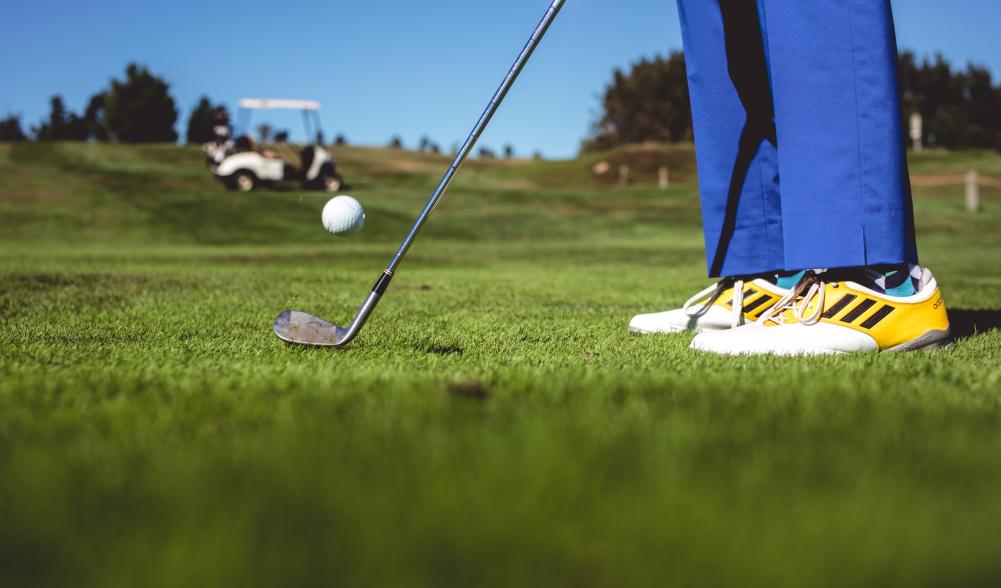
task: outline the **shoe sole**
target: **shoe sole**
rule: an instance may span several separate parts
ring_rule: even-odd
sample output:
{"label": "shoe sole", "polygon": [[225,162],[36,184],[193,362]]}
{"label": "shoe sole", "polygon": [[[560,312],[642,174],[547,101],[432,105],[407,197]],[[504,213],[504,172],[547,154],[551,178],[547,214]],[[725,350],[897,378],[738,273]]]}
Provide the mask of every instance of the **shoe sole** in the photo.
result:
{"label": "shoe sole", "polygon": [[902,344],[882,350],[875,349],[868,351],[850,351],[820,348],[796,353],[772,352],[755,353],[723,352],[693,347],[691,349],[704,353],[710,353],[735,356],[742,355],[773,355],[779,357],[814,356],[823,355],[844,355],[854,353],[870,353],[874,352],[885,353],[895,353],[917,351],[930,351],[938,349],[948,349],[954,347],[955,342],[950,329],[945,330],[932,330],[917,338]]}
{"label": "shoe sole", "polygon": [[634,327],[629,327],[629,333],[635,335],[675,334],[684,333],[698,334],[704,332],[711,332],[727,330],[729,328],[716,328],[706,327],[699,329],[689,329],[681,327],[672,327],[672,330],[660,330],[656,331],[646,330]]}
{"label": "shoe sole", "polygon": [[629,327],[629,333],[636,335],[645,335],[668,334],[674,334],[678,333],[687,332],[687,329],[675,328],[671,330],[658,330],[656,331],[646,330],[634,327]]}
{"label": "shoe sole", "polygon": [[899,352],[918,351],[950,348],[954,346],[954,340],[951,334],[951,328],[944,330],[932,330],[917,338],[907,342],[885,350],[887,352]]}

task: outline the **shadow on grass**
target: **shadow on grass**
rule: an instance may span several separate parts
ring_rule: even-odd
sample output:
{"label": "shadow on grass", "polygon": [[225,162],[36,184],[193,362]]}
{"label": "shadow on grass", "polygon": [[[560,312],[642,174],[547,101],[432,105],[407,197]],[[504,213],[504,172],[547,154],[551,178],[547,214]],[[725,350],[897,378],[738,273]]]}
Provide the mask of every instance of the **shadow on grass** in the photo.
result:
{"label": "shadow on grass", "polygon": [[974,310],[959,309],[950,310],[948,314],[953,336],[957,339],[965,339],[977,334],[983,334],[994,330],[1001,329],[1001,310]]}

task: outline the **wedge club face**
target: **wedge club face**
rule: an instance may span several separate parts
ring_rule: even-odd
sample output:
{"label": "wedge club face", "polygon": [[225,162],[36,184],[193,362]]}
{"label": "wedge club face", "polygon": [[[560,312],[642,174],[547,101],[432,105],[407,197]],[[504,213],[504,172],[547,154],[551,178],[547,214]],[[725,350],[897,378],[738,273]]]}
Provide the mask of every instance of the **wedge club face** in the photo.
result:
{"label": "wedge club face", "polygon": [[326,320],[308,313],[292,310],[287,310],[278,315],[274,322],[274,333],[283,341],[300,345],[322,347],[344,347],[357,336],[389,285],[392,275],[387,269],[381,276],[347,328],[340,327]]}
{"label": "wedge club face", "polygon": [[321,318],[299,311],[287,310],[278,315],[274,322],[274,332],[281,339],[289,343],[311,346],[328,347],[337,347],[348,344],[348,330],[344,329]]}

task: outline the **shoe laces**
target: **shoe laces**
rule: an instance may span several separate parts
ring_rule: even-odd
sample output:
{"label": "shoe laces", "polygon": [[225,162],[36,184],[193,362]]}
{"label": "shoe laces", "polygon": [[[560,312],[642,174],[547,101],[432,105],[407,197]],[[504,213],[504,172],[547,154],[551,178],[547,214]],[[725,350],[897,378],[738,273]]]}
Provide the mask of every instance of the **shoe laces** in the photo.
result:
{"label": "shoe laces", "polygon": [[[704,314],[727,289],[731,287],[734,289],[734,297],[732,302],[731,319],[731,327],[735,328],[741,324],[743,314],[744,280],[732,278],[725,278],[693,295],[683,306],[683,311],[690,317],[696,317]],[[708,296],[708,299],[702,305],[696,304]]]}
{"label": "shoe laces", "polygon": [[[782,298],[768,310],[759,317],[756,323],[763,324],[770,320],[783,325],[786,319],[785,311],[791,310],[797,322],[809,326],[819,322],[825,307],[826,281],[816,271],[810,270],[804,274],[802,279]],[[816,307],[810,316],[804,316],[807,310],[816,297],[818,301]]]}

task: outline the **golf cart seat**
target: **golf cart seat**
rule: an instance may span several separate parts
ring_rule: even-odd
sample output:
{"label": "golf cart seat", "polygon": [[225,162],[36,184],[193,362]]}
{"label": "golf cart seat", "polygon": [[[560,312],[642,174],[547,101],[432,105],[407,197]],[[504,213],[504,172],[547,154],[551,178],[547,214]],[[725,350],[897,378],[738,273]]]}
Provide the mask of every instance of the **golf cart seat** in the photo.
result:
{"label": "golf cart seat", "polygon": [[316,155],[316,151],[313,145],[308,145],[300,151],[301,170],[305,173],[311,168]]}
{"label": "golf cart seat", "polygon": [[234,152],[245,152],[254,150],[254,143],[252,138],[248,135],[241,135],[235,139],[233,144]]}

